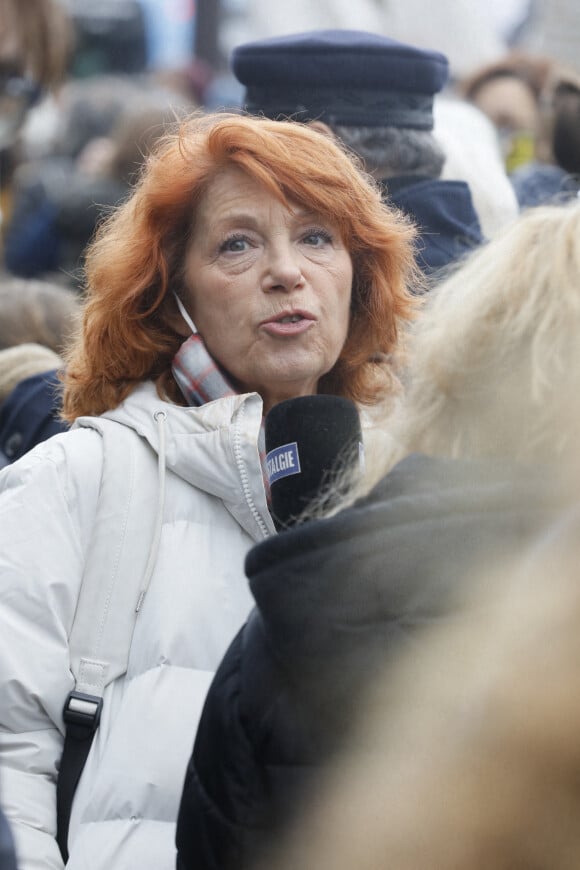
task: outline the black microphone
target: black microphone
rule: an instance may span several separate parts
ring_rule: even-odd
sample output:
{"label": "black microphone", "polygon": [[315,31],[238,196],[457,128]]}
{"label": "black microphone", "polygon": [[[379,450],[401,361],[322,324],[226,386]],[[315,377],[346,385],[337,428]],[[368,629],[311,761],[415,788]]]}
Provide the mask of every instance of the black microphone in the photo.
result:
{"label": "black microphone", "polygon": [[309,395],[284,401],[274,406],[265,417],[266,464],[271,493],[271,511],[277,530],[284,529],[294,525],[311,502],[332,484],[333,479],[343,468],[352,467],[353,463],[362,464],[362,435],[359,415],[355,404],[348,399],[329,395]]}

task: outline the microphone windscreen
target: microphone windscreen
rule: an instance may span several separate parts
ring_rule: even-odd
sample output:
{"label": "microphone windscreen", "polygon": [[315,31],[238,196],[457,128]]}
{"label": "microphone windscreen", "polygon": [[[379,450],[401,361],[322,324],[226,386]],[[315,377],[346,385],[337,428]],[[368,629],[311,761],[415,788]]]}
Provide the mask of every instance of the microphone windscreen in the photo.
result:
{"label": "microphone windscreen", "polygon": [[287,400],[275,405],[265,417],[266,463],[271,493],[271,510],[276,527],[280,529],[291,526],[312,502],[332,480],[334,475],[354,461],[360,461],[362,438],[359,414],[355,404],[348,399],[327,395],[311,395]]}

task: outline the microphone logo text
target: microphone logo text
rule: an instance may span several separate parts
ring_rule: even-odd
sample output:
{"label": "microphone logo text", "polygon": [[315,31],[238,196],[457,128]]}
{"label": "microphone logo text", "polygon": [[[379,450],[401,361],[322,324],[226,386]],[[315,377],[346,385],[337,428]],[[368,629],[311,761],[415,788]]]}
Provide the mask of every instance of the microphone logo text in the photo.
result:
{"label": "microphone logo text", "polygon": [[270,484],[282,478],[301,473],[301,469],[297,442],[292,442],[273,449],[266,455],[266,462],[267,472]]}

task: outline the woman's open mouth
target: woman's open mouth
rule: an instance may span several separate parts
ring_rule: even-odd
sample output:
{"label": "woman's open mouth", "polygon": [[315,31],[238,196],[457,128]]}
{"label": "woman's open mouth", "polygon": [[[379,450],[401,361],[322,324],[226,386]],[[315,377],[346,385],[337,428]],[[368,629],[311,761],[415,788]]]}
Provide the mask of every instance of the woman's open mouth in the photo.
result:
{"label": "woman's open mouth", "polygon": [[314,316],[307,312],[290,312],[281,314],[263,322],[260,325],[268,334],[279,337],[294,336],[299,335],[307,331],[315,322]]}

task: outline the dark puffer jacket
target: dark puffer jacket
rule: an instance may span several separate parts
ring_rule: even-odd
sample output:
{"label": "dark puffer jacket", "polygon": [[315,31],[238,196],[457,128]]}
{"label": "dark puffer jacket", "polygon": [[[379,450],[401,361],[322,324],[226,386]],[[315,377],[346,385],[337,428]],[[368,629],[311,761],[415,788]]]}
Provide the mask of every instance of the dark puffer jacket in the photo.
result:
{"label": "dark puffer jacket", "polygon": [[187,773],[177,827],[178,867],[182,870],[239,870],[260,856],[261,849],[300,805],[302,795],[314,784],[322,766],[340,746],[356,716],[356,709],[373,674],[400,651],[426,622],[450,618],[453,595],[483,563],[486,569],[514,550],[522,550],[557,514],[566,500],[548,473],[508,463],[437,460],[414,454],[402,462],[365,498],[333,518],[310,522],[256,545],[247,555],[246,570],[257,606],[225,655],[209,691]]}
{"label": "dark puffer jacket", "polygon": [[53,435],[66,431],[68,427],[58,416],[60,405],[60,384],[57,371],[49,371],[26,378],[15,387],[0,408],[0,468],[17,460],[37,444]]}
{"label": "dark puffer jacket", "polygon": [[437,280],[439,271],[474,251],[484,240],[469,188],[465,182],[413,176],[387,178],[382,183],[385,201],[406,213],[418,227],[417,262],[423,272]]}

